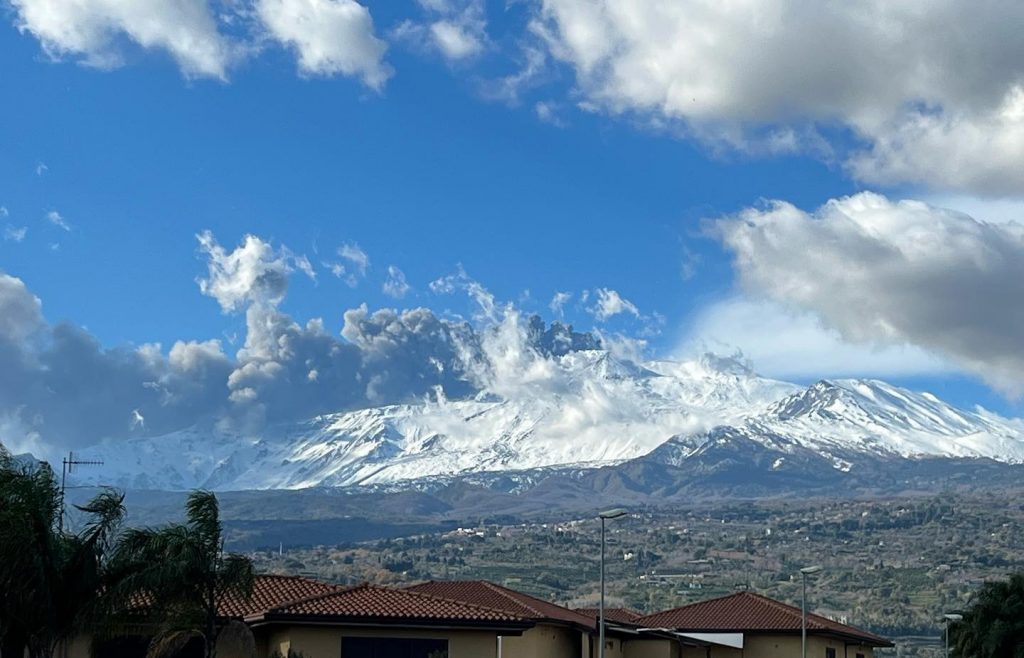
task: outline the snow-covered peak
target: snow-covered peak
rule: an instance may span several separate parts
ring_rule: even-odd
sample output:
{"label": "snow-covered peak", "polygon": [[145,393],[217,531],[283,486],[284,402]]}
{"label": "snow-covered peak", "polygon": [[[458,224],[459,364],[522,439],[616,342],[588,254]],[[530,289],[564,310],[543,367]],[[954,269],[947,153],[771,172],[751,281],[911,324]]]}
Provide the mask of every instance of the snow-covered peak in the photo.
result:
{"label": "snow-covered peak", "polygon": [[818,382],[803,391],[784,398],[769,406],[767,412],[749,421],[774,431],[799,437],[805,445],[837,446],[863,451],[898,454],[907,457],[927,456],[986,457],[1015,463],[1024,461],[1024,424],[988,412],[960,410],[929,393],[918,393],[877,380],[850,379]]}
{"label": "snow-covered peak", "polygon": [[[460,399],[447,399],[441,392],[420,402],[330,413],[302,422],[263,428],[257,433],[230,433],[214,427],[190,429],[158,437],[102,444],[81,454],[106,461],[104,467],[82,474],[89,482],[162,489],[192,488],[250,489],[389,484],[427,478],[552,468],[588,468],[623,462],[649,454],[672,439],[672,460],[681,461],[737,438],[762,444],[777,459],[795,461],[797,453],[818,455],[841,469],[855,468],[856,455],[887,458],[948,457],[987,457],[1006,462],[1024,462],[1024,424],[981,410],[967,411],[956,408],[927,393],[916,393],[876,380],[823,380],[807,388],[758,376],[739,359],[708,356],[687,361],[654,361],[638,364],[601,349],[571,349],[560,353],[508,352],[492,380],[503,384]],[[582,348],[588,339],[561,327],[554,331]]]}

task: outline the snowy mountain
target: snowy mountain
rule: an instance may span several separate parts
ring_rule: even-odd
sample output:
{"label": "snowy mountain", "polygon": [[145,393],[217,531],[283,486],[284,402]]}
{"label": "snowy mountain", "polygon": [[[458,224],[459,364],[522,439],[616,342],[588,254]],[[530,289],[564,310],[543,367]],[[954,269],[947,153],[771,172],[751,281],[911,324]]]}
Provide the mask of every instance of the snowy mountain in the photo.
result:
{"label": "snowy mountain", "polygon": [[[103,467],[81,474],[83,481],[133,488],[180,490],[197,486],[222,490],[389,485],[480,474],[551,470],[580,470],[643,461],[676,467],[717,468],[711,458],[782,473],[796,467],[848,472],[862,461],[984,457],[1007,463],[1024,463],[1024,423],[979,410],[965,412],[926,393],[917,393],[872,380],[821,381],[808,388],[760,377],[736,360],[710,356],[687,362],[656,361],[639,364],[593,348],[552,354],[515,381],[517,385],[482,391],[469,399],[449,400],[439,391],[428,400],[319,416],[302,423],[272,426],[253,432],[196,427],[166,435],[103,443],[80,454],[106,462]],[[760,455],[756,464],[736,458],[739,453]]]}

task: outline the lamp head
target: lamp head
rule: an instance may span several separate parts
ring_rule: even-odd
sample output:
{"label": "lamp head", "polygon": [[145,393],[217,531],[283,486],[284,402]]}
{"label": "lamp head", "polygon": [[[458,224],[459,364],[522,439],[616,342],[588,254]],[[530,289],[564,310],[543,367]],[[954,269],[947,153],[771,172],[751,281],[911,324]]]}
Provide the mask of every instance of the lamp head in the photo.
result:
{"label": "lamp head", "polygon": [[618,508],[607,510],[599,513],[599,518],[604,519],[612,519],[619,518],[626,515],[627,511],[624,509]]}
{"label": "lamp head", "polygon": [[944,619],[948,622],[959,622],[963,620],[963,615],[950,613],[944,615]]}
{"label": "lamp head", "polygon": [[819,573],[824,570],[822,566],[818,565],[805,567],[800,569],[800,573],[804,575],[811,575]]}

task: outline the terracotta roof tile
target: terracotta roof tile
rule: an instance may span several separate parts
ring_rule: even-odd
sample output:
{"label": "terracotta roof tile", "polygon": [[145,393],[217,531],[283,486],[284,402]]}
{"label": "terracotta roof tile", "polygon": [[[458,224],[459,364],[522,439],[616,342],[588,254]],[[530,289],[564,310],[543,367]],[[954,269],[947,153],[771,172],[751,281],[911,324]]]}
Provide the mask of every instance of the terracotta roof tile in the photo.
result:
{"label": "terracotta roof tile", "polygon": [[[799,632],[801,628],[801,609],[752,592],[740,592],[735,594],[696,603],[642,617],[638,622],[649,627],[669,628],[694,632],[755,631]],[[870,645],[881,646],[892,646],[889,641],[877,635],[809,613],[807,617],[808,632],[833,633],[858,639]]]}
{"label": "terracotta roof tile", "polygon": [[[635,625],[644,615],[640,612],[627,608],[609,608],[605,607],[605,620],[624,624]],[[596,621],[599,617],[599,608],[576,608],[576,612],[587,616]]]}
{"label": "terracotta roof tile", "polygon": [[358,586],[339,590],[280,604],[251,617],[259,617],[264,619],[301,618],[306,617],[360,620],[374,619],[381,620],[399,620],[413,622],[457,623],[483,623],[490,622],[526,626],[530,625],[528,620],[520,616],[501,610],[403,589],[395,589],[365,584]]}
{"label": "terracotta roof tile", "polygon": [[593,629],[595,623],[593,618],[559,605],[486,581],[477,581],[430,581],[406,588],[410,591],[424,593],[496,609],[537,622],[542,621],[566,623]]}
{"label": "terracotta roof tile", "polygon": [[235,596],[228,596],[219,606],[219,614],[225,617],[242,618],[287,602],[345,589],[339,585],[297,576],[262,574],[256,576],[251,597],[247,602]]}

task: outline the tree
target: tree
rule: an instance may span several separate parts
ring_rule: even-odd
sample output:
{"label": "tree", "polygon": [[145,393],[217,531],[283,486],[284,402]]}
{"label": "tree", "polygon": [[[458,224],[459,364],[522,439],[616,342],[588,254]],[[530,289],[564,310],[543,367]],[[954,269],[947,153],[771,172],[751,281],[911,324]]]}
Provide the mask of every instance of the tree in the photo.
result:
{"label": "tree", "polygon": [[58,642],[69,639],[87,625],[94,626],[104,623],[100,601],[101,586],[106,574],[109,550],[124,514],[123,494],[106,488],[86,505],[76,507],[87,515],[84,525],[78,534],[63,531],[61,493],[52,470],[47,463],[18,464],[0,445],[0,589],[4,594],[0,604],[0,651],[5,656],[21,656],[27,647],[31,658],[46,658],[52,655]]}
{"label": "tree", "polygon": [[969,609],[964,613],[962,622],[954,623],[950,628],[952,645],[956,647],[956,655],[966,658],[1024,658],[1024,574],[1019,573],[1011,576],[1008,581],[987,583],[976,593]]}
{"label": "tree", "polygon": [[162,646],[173,646],[196,634],[202,636],[206,658],[214,655],[217,637],[227,625],[218,615],[223,603],[230,598],[249,599],[254,581],[254,567],[248,557],[223,552],[223,530],[219,515],[218,501],[212,492],[196,491],[189,495],[186,505],[187,523],[155,528],[133,529],[124,533],[116,549],[113,576],[123,610],[132,609],[130,602],[144,600],[148,619],[158,629],[151,648],[157,653]]}

